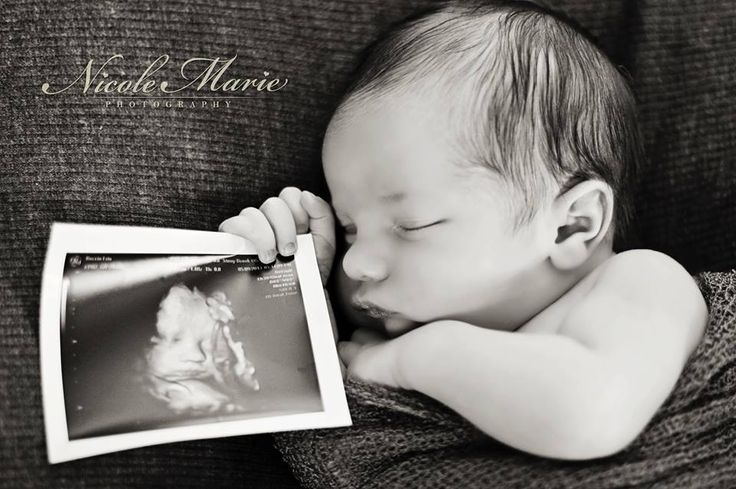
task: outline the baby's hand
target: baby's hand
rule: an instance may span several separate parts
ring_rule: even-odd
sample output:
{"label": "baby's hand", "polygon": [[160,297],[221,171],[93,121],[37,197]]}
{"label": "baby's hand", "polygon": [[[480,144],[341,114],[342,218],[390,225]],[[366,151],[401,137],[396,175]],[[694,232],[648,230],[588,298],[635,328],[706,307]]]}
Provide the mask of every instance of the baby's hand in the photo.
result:
{"label": "baby's hand", "polygon": [[374,331],[366,329],[358,329],[353,334],[350,341],[343,341],[338,344],[338,352],[341,360],[346,368],[346,376],[359,378],[366,381],[394,387],[402,387],[398,373],[397,360],[397,351],[398,343],[397,339],[389,339]]}
{"label": "baby's hand", "polygon": [[219,230],[225,232],[241,236],[253,243],[257,250],[260,260],[264,263],[274,262],[278,251],[282,256],[290,256],[294,254],[297,246],[296,235],[311,232],[313,236],[316,255],[322,281],[324,285],[329,275],[335,255],[335,223],[331,207],[326,201],[307,191],[302,191],[295,187],[285,187],[278,196],[267,199],[259,208],[249,207],[242,210],[238,216],[231,217],[220,224]]}

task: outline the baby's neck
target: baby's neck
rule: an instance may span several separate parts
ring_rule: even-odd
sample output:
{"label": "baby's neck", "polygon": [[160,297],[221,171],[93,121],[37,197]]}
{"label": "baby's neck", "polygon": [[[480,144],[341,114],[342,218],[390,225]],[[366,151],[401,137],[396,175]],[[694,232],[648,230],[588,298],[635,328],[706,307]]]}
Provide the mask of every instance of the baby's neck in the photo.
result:
{"label": "baby's neck", "polygon": [[527,323],[537,320],[537,316],[541,316],[549,309],[556,309],[564,308],[564,298],[596,270],[605,262],[615,254],[609,246],[600,246],[582,266],[570,271],[560,271],[548,263],[540,273],[528,281],[528,287],[518,290],[516,295],[500,315],[498,310],[492,313],[483,311],[458,319],[478,326],[496,330],[515,331],[524,327]]}

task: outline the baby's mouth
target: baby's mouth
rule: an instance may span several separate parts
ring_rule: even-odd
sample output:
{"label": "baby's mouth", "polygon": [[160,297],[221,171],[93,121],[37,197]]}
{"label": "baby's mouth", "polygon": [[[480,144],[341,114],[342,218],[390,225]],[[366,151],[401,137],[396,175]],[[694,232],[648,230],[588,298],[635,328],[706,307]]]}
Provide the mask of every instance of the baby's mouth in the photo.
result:
{"label": "baby's mouth", "polygon": [[409,319],[400,313],[384,309],[373,303],[355,298],[351,301],[352,307],[358,312],[379,322],[379,324],[363,325],[366,327],[375,327],[389,337],[396,337],[416,327],[420,324]]}
{"label": "baby's mouth", "polygon": [[354,298],[351,302],[352,307],[364,314],[375,319],[379,319],[384,320],[389,318],[395,315],[395,313],[381,308],[374,304],[369,302],[363,301]]}

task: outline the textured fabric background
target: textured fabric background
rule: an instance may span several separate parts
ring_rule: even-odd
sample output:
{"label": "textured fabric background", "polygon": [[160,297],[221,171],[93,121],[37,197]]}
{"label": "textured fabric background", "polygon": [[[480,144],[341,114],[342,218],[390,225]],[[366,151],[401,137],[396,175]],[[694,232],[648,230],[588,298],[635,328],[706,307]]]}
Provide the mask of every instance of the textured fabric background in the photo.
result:
{"label": "textured fabric background", "polygon": [[[247,205],[256,205],[285,186],[295,184],[324,194],[319,165],[320,140],[332,106],[359,52],[385,25],[431,2],[427,0],[384,2],[379,0],[205,1],[164,0],[146,5],[120,1],[75,2],[3,0],[0,4],[0,328],[0,487],[206,487],[285,487],[295,484],[265,435],[146,448],[54,466],[46,465],[38,364],[38,292],[49,222],[64,221],[209,229]],[[567,0],[556,3],[596,34],[609,52],[633,74],[651,163],[642,173],[637,224],[642,244],[671,254],[693,271],[727,269],[736,263],[735,69],[736,51],[736,6],[729,0],[652,0],[647,2]],[[106,109],[101,99],[75,93],[51,98],[40,93],[44,81],[61,86],[74,80],[92,57],[98,63],[116,53],[126,56],[116,74],[134,74],[163,53],[173,57],[169,69],[192,57],[239,57],[230,73],[247,76],[267,70],[290,81],[284,90],[265,96],[237,100],[229,110],[147,109]]]}

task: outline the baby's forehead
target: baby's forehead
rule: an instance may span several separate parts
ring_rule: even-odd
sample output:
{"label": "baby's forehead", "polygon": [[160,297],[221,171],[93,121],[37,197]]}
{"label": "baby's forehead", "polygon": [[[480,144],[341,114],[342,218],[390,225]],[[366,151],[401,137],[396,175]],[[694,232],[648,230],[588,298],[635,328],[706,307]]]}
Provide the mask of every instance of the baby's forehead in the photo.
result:
{"label": "baby's forehead", "polygon": [[[451,171],[438,173],[435,168],[415,172],[413,177],[407,177],[405,171],[398,171],[402,165],[410,166],[414,163],[402,162],[392,165],[380,165],[381,172],[373,172],[368,178],[350,179],[351,172],[346,168],[345,174],[348,178],[335,178],[327,179],[332,199],[331,203],[339,222],[353,221],[360,213],[365,217],[393,214],[409,217],[420,217],[438,212],[468,209],[489,204],[496,208],[501,207],[506,208],[511,198],[499,176],[488,169],[477,165],[460,166],[449,160],[441,160],[433,163]],[[499,190],[500,184],[504,189]]]}

